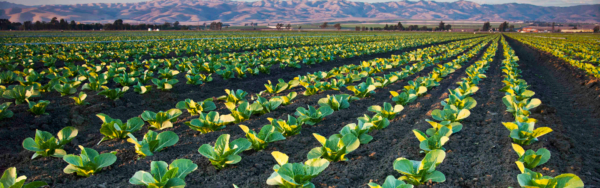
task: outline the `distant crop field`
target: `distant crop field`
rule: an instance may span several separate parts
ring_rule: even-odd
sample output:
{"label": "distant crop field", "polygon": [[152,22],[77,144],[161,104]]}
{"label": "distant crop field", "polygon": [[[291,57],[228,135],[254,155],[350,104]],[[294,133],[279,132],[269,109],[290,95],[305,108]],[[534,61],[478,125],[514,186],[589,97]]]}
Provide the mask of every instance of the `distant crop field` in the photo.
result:
{"label": "distant crop field", "polygon": [[[79,187],[328,187],[360,187],[383,188],[416,187],[599,187],[600,150],[593,148],[599,143],[600,97],[600,36],[593,34],[557,34],[413,32],[261,31],[128,31],[46,32],[0,32],[0,133],[3,143],[0,147],[0,171],[4,171],[0,187]],[[306,30],[315,25],[302,25]]]}

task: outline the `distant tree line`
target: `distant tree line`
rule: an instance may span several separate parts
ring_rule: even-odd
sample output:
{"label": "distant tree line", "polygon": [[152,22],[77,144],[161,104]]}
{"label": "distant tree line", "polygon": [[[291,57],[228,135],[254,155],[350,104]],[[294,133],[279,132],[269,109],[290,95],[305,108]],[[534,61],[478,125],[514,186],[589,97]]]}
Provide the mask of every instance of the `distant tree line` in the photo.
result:
{"label": "distant tree line", "polygon": [[20,22],[11,22],[7,19],[0,19],[0,30],[146,30],[149,28],[153,29],[170,30],[186,30],[189,28],[186,26],[181,26],[179,22],[175,21],[174,23],[166,22],[162,24],[150,24],[142,23],[134,25],[129,23],[124,23],[122,19],[118,19],[111,23],[80,23],[73,20],[69,21],[64,19],[58,19],[55,17],[48,22],[44,21],[26,21],[22,23]]}

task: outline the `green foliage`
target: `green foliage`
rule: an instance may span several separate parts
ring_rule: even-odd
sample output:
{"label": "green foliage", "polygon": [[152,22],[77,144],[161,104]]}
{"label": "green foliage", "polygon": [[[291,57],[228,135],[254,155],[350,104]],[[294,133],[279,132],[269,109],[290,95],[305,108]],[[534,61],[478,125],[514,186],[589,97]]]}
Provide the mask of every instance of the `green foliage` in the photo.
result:
{"label": "green foliage", "polygon": [[215,143],[214,147],[207,144],[203,144],[199,149],[198,152],[205,157],[208,158],[212,165],[217,169],[221,169],[229,165],[236,164],[240,162],[242,158],[238,154],[248,149],[252,144],[248,140],[244,138],[240,138],[233,141],[231,143],[229,142],[230,136],[229,134],[223,134],[218,137]]}
{"label": "green foliage", "polygon": [[235,119],[235,123],[239,123],[245,121],[249,119],[251,115],[261,113],[263,109],[263,108],[260,103],[254,103],[251,105],[246,101],[241,103],[236,107],[235,104],[236,103],[228,102],[225,104],[227,108],[231,111],[231,116]]}
{"label": "green foliage", "polygon": [[507,95],[502,98],[503,103],[504,103],[507,108],[507,110],[505,111],[512,113],[514,117],[521,116],[529,116],[530,114],[530,110],[537,107],[541,105],[541,101],[539,99],[535,98],[531,99],[527,98],[522,100],[517,100],[516,96],[511,96]]}
{"label": "green foliage", "polygon": [[420,185],[424,184],[428,182],[435,182],[440,183],[446,180],[445,176],[442,172],[435,170],[438,165],[444,160],[446,155],[444,151],[440,150],[433,150],[426,154],[422,161],[417,161],[409,160],[405,158],[399,158],[394,161],[393,169],[404,175],[398,179],[414,185]]}
{"label": "green foliage", "polygon": [[577,175],[569,173],[559,175],[555,177],[545,176],[540,173],[532,171],[524,167],[524,165],[520,161],[516,161],[517,165],[521,172],[517,177],[520,186],[530,188],[584,188],[584,183]]}
{"label": "green foliage", "polygon": [[74,100],[76,105],[85,105],[90,104],[84,100],[87,98],[87,94],[83,93],[85,92],[80,92],[78,96],[75,96],[69,97]]}
{"label": "green foliage", "polygon": [[441,102],[442,106],[447,107],[445,106],[452,105],[456,107],[456,108],[460,110],[465,109],[469,110],[473,108],[477,105],[477,101],[473,98],[469,96],[472,94],[467,94],[460,92],[459,88],[454,90],[449,90],[449,94],[448,98]]}
{"label": "green foliage", "polygon": [[434,150],[441,150],[445,151],[445,147],[444,149],[443,146],[445,143],[449,141],[449,137],[448,137],[451,131],[446,127],[442,126],[438,131],[432,134],[426,134],[416,129],[413,130],[413,132],[420,143],[419,147],[422,149],[421,153],[426,153],[430,152]]}
{"label": "green foliage", "polygon": [[398,105],[392,106],[390,103],[384,102],[382,107],[378,105],[374,105],[368,108],[369,111],[377,113],[377,115],[381,115],[380,116],[389,120],[390,120],[394,119],[397,114],[405,108],[401,105]]}
{"label": "green foliage", "polygon": [[23,141],[22,146],[27,150],[35,152],[35,153],[32,157],[33,160],[39,156],[47,157],[48,156],[61,157],[65,156],[67,151],[63,150],[64,145],[71,142],[71,140],[77,136],[78,130],[73,127],[67,126],[61,130],[57,133],[57,137],[54,137],[51,133],[44,131],[36,130],[35,139],[31,138],[27,138]]}
{"label": "green foliage", "polygon": [[277,119],[269,118],[268,119],[273,127],[276,128],[278,132],[282,133],[283,136],[287,137],[295,135],[300,133],[302,128],[303,122],[299,121],[294,117],[290,115],[288,115],[288,120]]}
{"label": "green foliage", "polygon": [[90,148],[86,148],[82,146],[78,146],[81,150],[80,156],[70,154],[63,157],[63,160],[69,164],[68,166],[63,169],[64,173],[69,174],[75,173],[80,176],[88,177],[99,172],[103,168],[111,165],[115,162],[117,158],[114,153],[106,153],[100,154],[95,150]]}
{"label": "green foliage", "polygon": [[104,90],[99,92],[98,95],[102,95],[112,100],[117,100],[122,97],[123,97],[126,91],[130,89],[129,88],[128,86],[124,86],[121,90],[121,88],[117,88],[111,89],[105,86],[103,86]]}
{"label": "green foliage", "polygon": [[261,105],[259,106],[262,106],[262,111],[258,112],[261,114],[265,114],[270,112],[276,109],[281,105],[283,101],[278,99],[273,99],[267,100],[266,98],[262,97],[259,95],[257,95],[257,98],[255,102],[253,105],[257,103]]}
{"label": "green foliage", "polygon": [[377,184],[372,182],[367,185],[371,188],[412,188],[415,186],[408,184],[407,184],[403,181],[396,179],[394,176],[390,175],[386,177],[384,184],[380,185]]}
{"label": "green foliage", "polygon": [[239,89],[235,91],[227,89],[225,89],[225,92],[228,94],[217,98],[217,100],[224,100],[224,101],[236,104],[238,104],[244,101],[246,101],[245,97],[249,94],[248,93],[240,89]]}
{"label": "green foliage", "polygon": [[18,176],[17,178],[17,172],[15,167],[9,167],[9,168],[5,170],[1,178],[0,179],[0,188],[37,188],[42,187],[47,185],[48,184],[42,181],[36,181],[26,184],[25,183],[25,182],[27,178],[26,176]]}
{"label": "green foliage", "polygon": [[7,119],[5,118],[10,118],[15,114],[10,110],[7,108],[10,106],[11,102],[6,102],[2,104],[0,104],[0,120]]}
{"label": "green foliage", "polygon": [[197,103],[194,100],[188,99],[183,100],[185,101],[181,101],[176,104],[176,108],[181,109],[185,109],[192,115],[197,115],[201,113],[202,112],[208,112],[216,109],[216,106],[212,98],[208,98],[201,102]]}
{"label": "green foliage", "polygon": [[4,91],[2,96],[7,99],[14,99],[15,101],[15,105],[18,105],[24,103],[28,103],[30,98],[37,97],[41,96],[40,95],[39,91],[33,86],[28,86],[14,85],[5,90]]}
{"label": "green foliage", "polygon": [[160,130],[168,128],[173,127],[173,123],[176,122],[178,117],[182,114],[181,110],[177,109],[170,109],[165,112],[161,111],[157,113],[150,111],[144,111],[141,116],[143,120],[149,123],[151,129],[156,129]]}
{"label": "green foliage", "polygon": [[290,85],[283,80],[284,79],[279,79],[278,81],[279,83],[274,86],[272,84],[270,80],[268,80],[268,84],[265,84],[266,91],[273,94],[276,93],[280,93],[288,89]]}
{"label": "green foliage", "polygon": [[146,93],[152,89],[152,86],[150,85],[143,85],[142,82],[138,82],[137,85],[135,85],[133,86],[134,90],[134,92],[141,94],[145,94]]}
{"label": "green foliage", "polygon": [[270,125],[264,125],[261,129],[259,133],[257,133],[246,126],[244,125],[239,125],[240,128],[246,133],[246,137],[252,144],[251,146],[253,150],[259,151],[265,149],[268,145],[269,143],[282,140],[285,140],[285,137],[274,127]]}
{"label": "green foliage", "polygon": [[388,119],[378,114],[377,114],[372,117],[367,116],[369,115],[364,114],[364,116],[362,117],[357,118],[359,122],[359,124],[364,124],[368,123],[372,124],[371,128],[374,129],[382,129],[387,127],[388,125],[389,127],[390,122]]}
{"label": "green foliage", "polygon": [[327,168],[330,162],[324,159],[319,158],[311,159],[307,160],[304,164],[300,163],[288,163],[289,157],[285,154],[277,151],[273,151],[272,154],[278,164],[273,167],[274,171],[271,175],[267,180],[267,185],[274,185],[285,188],[315,188],[314,184],[310,182],[314,177],[318,176],[321,172]]}
{"label": "green foliage", "polygon": [[521,117],[517,117],[517,120],[514,122],[502,122],[505,127],[510,131],[510,136],[514,142],[520,145],[528,145],[538,140],[537,138],[553,131],[550,127],[541,127],[535,128],[535,123],[538,121],[532,118]]}
{"label": "green foliage", "polygon": [[158,87],[156,88],[162,91],[167,91],[172,89],[174,84],[178,83],[180,81],[176,79],[167,79],[167,78],[160,80],[155,78],[151,81]]}
{"label": "green foliage", "polygon": [[169,165],[163,161],[152,161],[150,165],[151,167],[151,172],[141,171],[137,171],[132,178],[129,179],[130,184],[137,185],[143,185],[149,188],[182,188],[186,185],[184,180],[187,175],[196,170],[197,170],[198,166],[188,159],[176,159]]}
{"label": "green foliage", "polygon": [[398,93],[394,91],[390,91],[391,95],[392,95],[392,99],[396,104],[403,105],[403,106],[416,100],[418,95],[410,93],[406,92],[401,92],[399,95]]}
{"label": "green foliage", "polygon": [[279,100],[281,101],[281,105],[285,106],[291,104],[291,101],[297,97],[297,93],[295,92],[290,92],[288,95],[284,96],[279,96],[273,97],[270,99],[275,100]]}
{"label": "green foliage", "polygon": [[354,86],[349,86],[346,88],[350,91],[354,92],[354,94],[356,97],[363,98],[367,97],[371,95],[375,94],[376,85],[369,85],[365,82],[364,82]]}
{"label": "green foliage", "polygon": [[357,138],[359,139],[361,145],[362,144],[366,144],[370,142],[373,138],[372,136],[368,135],[369,131],[371,130],[373,125],[370,123],[365,123],[361,121],[360,120],[358,125],[353,123],[352,124],[348,124],[342,128],[341,132],[340,130],[340,135],[344,136],[348,134],[352,134]]}
{"label": "green foliage", "polygon": [[317,103],[321,106],[327,106],[335,111],[339,111],[339,110],[347,108],[350,106],[350,102],[358,99],[358,98],[351,96],[347,94],[341,94],[339,95],[335,95],[331,96],[329,95],[328,94],[326,98],[321,98]]}
{"label": "green foliage", "polygon": [[516,144],[513,143],[512,146],[515,151],[518,155],[519,157],[518,162],[519,162],[523,163],[524,167],[528,169],[532,169],[540,165],[544,164],[550,159],[551,155],[550,151],[544,148],[539,149],[537,152],[530,149],[530,150],[525,151],[520,145]]}
{"label": "green foliage", "polygon": [[143,120],[138,117],[130,118],[125,124],[119,119],[113,119],[109,116],[105,114],[102,113],[95,115],[103,121],[99,132],[105,136],[97,143],[99,144],[104,141],[114,139],[122,139],[127,137],[127,134],[136,132],[140,130],[144,124]]}
{"label": "green foliage", "polygon": [[342,161],[347,161],[346,155],[351,152],[357,149],[360,145],[360,140],[353,134],[347,134],[343,135],[339,134],[335,134],[329,137],[328,139],[314,132],[313,135],[322,146],[314,148],[307,154],[307,158],[310,159],[323,158],[333,162]]}
{"label": "green foliage", "polygon": [[442,110],[438,109],[433,110],[431,114],[432,118],[438,121],[442,121],[459,122],[465,119],[466,118],[470,115],[470,111],[467,109],[459,109],[455,106],[453,105],[446,105]]}
{"label": "green foliage", "polygon": [[150,130],[144,135],[143,140],[139,141],[130,133],[126,133],[129,138],[127,141],[134,144],[136,151],[142,159],[148,156],[153,156],[154,153],[161,151],[165,148],[172,146],[178,142],[179,138],[177,134],[171,131],[165,131],[159,134]]}
{"label": "green foliage", "polygon": [[45,112],[46,107],[50,104],[50,101],[42,100],[41,100],[36,103],[36,102],[31,101],[28,103],[29,107],[29,111],[36,115],[42,115],[42,114],[46,115],[49,114]]}
{"label": "green foliage", "polygon": [[319,122],[322,121],[325,116],[331,115],[334,111],[334,110],[327,106],[321,106],[318,110],[311,106],[308,106],[308,110],[302,107],[297,108],[295,114],[298,117],[298,121],[302,122],[305,124],[310,125],[314,125]]}
{"label": "green foliage", "polygon": [[212,112],[206,113],[207,114],[201,112],[198,119],[193,119],[189,122],[184,123],[187,125],[192,129],[200,132],[204,134],[215,131],[225,128],[225,124],[226,125],[235,121],[232,116],[226,115],[219,115],[219,113],[215,111],[210,111]]}

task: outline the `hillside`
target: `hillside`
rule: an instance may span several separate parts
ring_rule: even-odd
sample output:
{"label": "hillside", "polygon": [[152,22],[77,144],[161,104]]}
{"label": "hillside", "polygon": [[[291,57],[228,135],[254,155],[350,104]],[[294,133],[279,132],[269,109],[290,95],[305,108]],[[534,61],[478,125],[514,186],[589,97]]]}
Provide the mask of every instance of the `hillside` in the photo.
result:
{"label": "hillside", "polygon": [[396,19],[441,20],[503,21],[534,20],[564,22],[600,22],[600,4],[592,5],[583,5],[568,7],[547,7],[516,3],[491,5],[474,3],[469,1],[446,2],[424,1],[397,1],[378,3],[371,3],[342,0],[315,1],[311,0],[263,0],[252,2],[231,1],[223,0],[200,1],[196,0],[155,0],[146,2],[134,3],[99,3],[64,5],[27,6],[4,2],[0,2],[0,18],[8,18],[12,21],[40,20],[47,21],[54,17],[87,22],[112,21],[119,18],[129,22],[142,22],[151,23],[174,22],[220,21],[228,23],[269,22],[304,22],[343,21],[350,20],[354,21]]}

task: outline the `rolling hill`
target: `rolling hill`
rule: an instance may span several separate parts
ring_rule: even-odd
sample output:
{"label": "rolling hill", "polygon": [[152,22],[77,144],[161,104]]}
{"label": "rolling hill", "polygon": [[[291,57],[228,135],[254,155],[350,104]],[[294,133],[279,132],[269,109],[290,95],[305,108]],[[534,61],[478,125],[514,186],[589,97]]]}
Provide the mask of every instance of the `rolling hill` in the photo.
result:
{"label": "rolling hill", "polygon": [[271,22],[297,23],[304,22],[387,20],[402,19],[427,20],[517,21],[524,20],[554,21],[559,22],[600,22],[600,4],[565,7],[548,7],[514,3],[506,4],[479,4],[468,1],[445,2],[425,1],[396,1],[377,3],[371,3],[342,0],[262,0],[251,2],[220,0],[155,0],[139,3],[99,3],[64,5],[27,6],[5,2],[0,2],[0,18],[7,18],[11,21],[20,21],[35,20],[48,21],[54,17],[85,22],[111,22],[118,18],[130,22],[160,23],[165,22],[198,22],[219,21],[229,23],[242,23],[255,22],[260,23]]}

